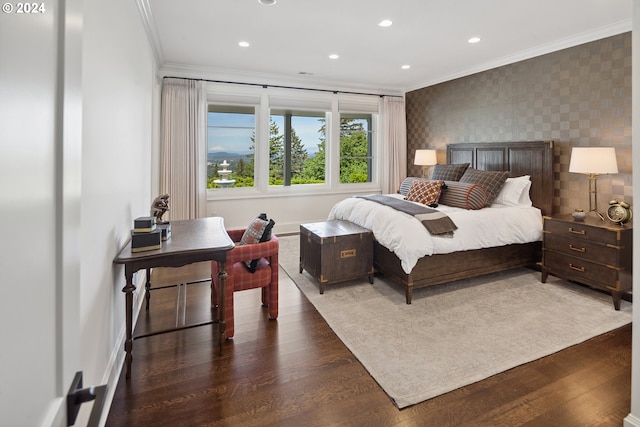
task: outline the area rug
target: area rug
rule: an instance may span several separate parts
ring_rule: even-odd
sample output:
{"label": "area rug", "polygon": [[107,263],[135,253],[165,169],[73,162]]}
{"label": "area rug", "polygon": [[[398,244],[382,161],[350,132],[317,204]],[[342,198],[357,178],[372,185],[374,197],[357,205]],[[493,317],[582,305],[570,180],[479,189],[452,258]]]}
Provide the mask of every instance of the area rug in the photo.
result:
{"label": "area rug", "polygon": [[389,396],[398,408],[404,408],[475,382],[582,342],[631,322],[632,304],[622,300],[621,311],[615,311],[610,296],[551,276],[545,284],[541,283],[539,272],[524,268],[422,289],[414,290],[412,305],[406,305],[403,289],[377,274],[372,286],[366,278],[327,286],[323,295],[319,294],[318,282],[306,272],[299,273],[299,236],[280,237],[280,265],[316,308],[333,330]]}

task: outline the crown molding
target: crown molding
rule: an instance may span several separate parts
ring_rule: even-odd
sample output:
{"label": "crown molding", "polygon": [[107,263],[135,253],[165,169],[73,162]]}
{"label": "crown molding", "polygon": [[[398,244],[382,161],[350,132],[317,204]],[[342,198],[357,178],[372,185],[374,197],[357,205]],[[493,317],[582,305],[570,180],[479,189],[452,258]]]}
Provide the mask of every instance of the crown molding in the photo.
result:
{"label": "crown molding", "polygon": [[156,29],[155,21],[149,4],[149,0],[136,0],[136,4],[148,39],[152,49],[157,64],[161,66],[164,62],[164,53]]}
{"label": "crown molding", "polygon": [[631,31],[632,27],[632,19],[630,18],[614,24],[602,27],[596,29],[542,45],[510,55],[452,74],[429,80],[405,89],[407,92],[423,88],[488,70],[518,62],[579,45],[613,36]]}

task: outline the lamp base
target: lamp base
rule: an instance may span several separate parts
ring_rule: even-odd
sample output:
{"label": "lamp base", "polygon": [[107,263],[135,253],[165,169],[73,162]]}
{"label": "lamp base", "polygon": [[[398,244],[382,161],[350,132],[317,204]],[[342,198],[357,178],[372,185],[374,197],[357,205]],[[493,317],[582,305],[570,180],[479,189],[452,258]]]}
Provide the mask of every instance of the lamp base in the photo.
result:
{"label": "lamp base", "polygon": [[594,212],[599,218],[602,222],[605,222],[605,218],[603,214],[602,214],[598,211],[595,209],[594,209],[589,212]]}
{"label": "lamp base", "polygon": [[602,222],[605,222],[605,218],[597,209],[598,204],[597,201],[597,174],[591,173],[589,176],[589,212],[593,212],[599,217]]}

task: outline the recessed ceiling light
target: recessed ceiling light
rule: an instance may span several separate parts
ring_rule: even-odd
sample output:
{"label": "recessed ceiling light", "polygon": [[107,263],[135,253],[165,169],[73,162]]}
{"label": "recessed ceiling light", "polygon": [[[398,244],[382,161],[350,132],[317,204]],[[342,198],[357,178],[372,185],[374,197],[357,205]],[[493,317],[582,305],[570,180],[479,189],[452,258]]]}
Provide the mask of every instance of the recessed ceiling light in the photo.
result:
{"label": "recessed ceiling light", "polygon": [[386,19],[378,23],[378,26],[383,27],[388,27],[392,25],[394,23],[390,20]]}
{"label": "recessed ceiling light", "polygon": [[339,55],[335,54],[330,54],[329,57],[331,59],[338,59],[339,57]]}
{"label": "recessed ceiling light", "polygon": [[405,69],[410,69],[411,67],[410,65],[406,64],[404,65],[403,66],[402,64],[401,69],[407,70]]}
{"label": "recessed ceiling light", "polygon": [[237,44],[241,47],[248,47],[251,45],[247,42],[245,41],[241,41]]}
{"label": "recessed ceiling light", "polygon": [[265,5],[272,5],[276,3],[276,0],[258,0],[259,3]]}
{"label": "recessed ceiling light", "polygon": [[478,37],[473,37],[468,40],[468,43],[472,43],[471,44],[480,42],[481,39]]}

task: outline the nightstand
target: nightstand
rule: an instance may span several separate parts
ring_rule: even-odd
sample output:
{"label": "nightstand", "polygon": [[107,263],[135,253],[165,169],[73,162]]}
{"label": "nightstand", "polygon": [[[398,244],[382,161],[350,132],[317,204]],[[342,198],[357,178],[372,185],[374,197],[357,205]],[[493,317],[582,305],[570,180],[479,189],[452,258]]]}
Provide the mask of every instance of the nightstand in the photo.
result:
{"label": "nightstand", "polygon": [[589,216],[583,222],[575,221],[570,214],[552,217],[543,216],[543,239],[542,282],[546,282],[548,274],[587,285],[593,288],[611,292],[615,309],[619,311],[621,295],[632,289],[632,224],[628,223],[621,226],[610,222],[602,222],[598,218]]}

